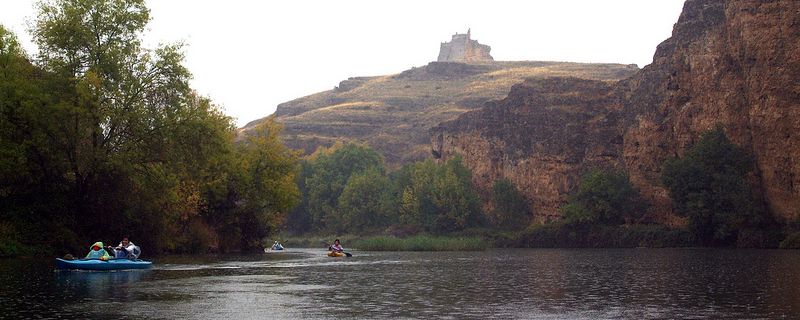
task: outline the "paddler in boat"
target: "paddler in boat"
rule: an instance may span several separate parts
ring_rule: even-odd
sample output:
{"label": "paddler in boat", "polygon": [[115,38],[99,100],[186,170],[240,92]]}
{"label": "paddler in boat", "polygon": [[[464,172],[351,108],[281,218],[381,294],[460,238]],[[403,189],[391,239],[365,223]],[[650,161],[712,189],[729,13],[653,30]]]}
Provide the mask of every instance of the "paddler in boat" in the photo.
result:
{"label": "paddler in boat", "polygon": [[115,252],[115,258],[120,259],[125,259],[134,260],[138,258],[139,248],[130,241],[128,236],[124,236],[122,240],[117,247],[111,249]]}
{"label": "paddler in boat", "polygon": [[340,243],[340,241],[339,239],[335,239],[334,244],[329,247],[329,251],[340,253],[343,253],[343,248]]}
{"label": "paddler in boat", "polygon": [[85,259],[92,259],[107,260],[111,257],[110,256],[103,246],[103,242],[95,242],[90,248],[90,252],[86,255]]}

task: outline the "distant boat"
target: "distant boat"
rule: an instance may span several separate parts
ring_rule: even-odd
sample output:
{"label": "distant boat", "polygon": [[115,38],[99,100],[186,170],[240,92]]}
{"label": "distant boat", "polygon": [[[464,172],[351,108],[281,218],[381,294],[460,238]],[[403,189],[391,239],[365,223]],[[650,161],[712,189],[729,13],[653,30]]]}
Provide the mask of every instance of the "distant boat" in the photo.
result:
{"label": "distant boat", "polygon": [[270,248],[265,248],[264,250],[265,252],[276,251],[280,251],[284,250],[284,248],[281,244],[276,241]]}

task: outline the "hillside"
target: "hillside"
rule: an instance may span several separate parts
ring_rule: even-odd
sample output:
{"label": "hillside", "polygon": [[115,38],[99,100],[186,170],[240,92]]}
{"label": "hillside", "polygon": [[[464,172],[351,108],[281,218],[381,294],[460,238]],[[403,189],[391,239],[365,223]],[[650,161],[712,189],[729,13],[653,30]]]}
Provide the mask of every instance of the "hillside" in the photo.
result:
{"label": "hillside", "polygon": [[[275,113],[277,120],[286,126],[282,136],[289,147],[312,152],[319,146],[328,146],[337,141],[355,141],[365,142],[382,153],[390,167],[431,156],[428,130],[443,121],[453,119],[466,112],[481,107],[485,102],[504,98],[512,86],[529,78],[544,78],[558,76],[566,76],[610,82],[614,82],[629,77],[639,69],[635,65],[570,63],[566,62],[531,62],[484,62],[480,63],[432,62],[426,66],[412,69],[393,75],[370,77],[355,77],[342,81],[336,88],[280,104]],[[256,120],[246,125],[242,130],[246,132],[262,120]]]}

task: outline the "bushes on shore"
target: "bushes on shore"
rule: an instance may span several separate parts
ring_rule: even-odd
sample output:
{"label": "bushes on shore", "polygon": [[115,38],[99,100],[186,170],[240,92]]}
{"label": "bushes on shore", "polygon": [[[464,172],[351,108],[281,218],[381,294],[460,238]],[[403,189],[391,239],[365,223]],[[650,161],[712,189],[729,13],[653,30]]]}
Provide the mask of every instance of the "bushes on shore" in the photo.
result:
{"label": "bushes on shore", "polygon": [[780,226],[768,213],[762,202],[756,198],[747,176],[753,167],[751,157],[741,148],[730,141],[720,126],[715,129],[701,134],[699,141],[687,151],[684,157],[669,159],[664,166],[662,181],[669,190],[676,212],[680,215],[688,218],[688,227],[702,245],[711,246],[720,246],[735,245],[741,247],[754,247],[775,246],[780,238],[771,230],[780,230]]}
{"label": "bushes on shore", "polygon": [[400,238],[389,236],[378,236],[361,239],[354,242],[352,246],[360,250],[375,251],[479,251],[484,250],[493,245],[480,237],[448,237],[424,235],[417,235],[405,238]]}
{"label": "bushes on shore", "polygon": [[695,245],[695,240],[691,233],[684,229],[673,229],[659,225],[623,225],[619,226],[597,225],[592,226],[561,223],[551,223],[530,228],[518,236],[518,238],[506,244],[510,246],[540,248],[559,247],[606,248],[625,248],[648,247],[656,248],[669,247],[689,247]]}

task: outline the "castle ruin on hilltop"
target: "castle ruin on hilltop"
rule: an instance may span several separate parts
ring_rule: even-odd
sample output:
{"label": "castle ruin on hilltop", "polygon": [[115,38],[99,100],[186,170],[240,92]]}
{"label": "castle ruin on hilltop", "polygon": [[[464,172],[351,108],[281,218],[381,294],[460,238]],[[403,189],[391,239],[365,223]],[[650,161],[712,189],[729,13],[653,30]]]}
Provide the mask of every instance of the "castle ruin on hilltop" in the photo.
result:
{"label": "castle ruin on hilltop", "polygon": [[491,47],[487,45],[482,45],[476,40],[471,40],[471,32],[469,28],[467,34],[454,34],[450,42],[445,42],[441,43],[440,50],[437,61],[456,62],[471,62],[494,61],[490,53]]}

